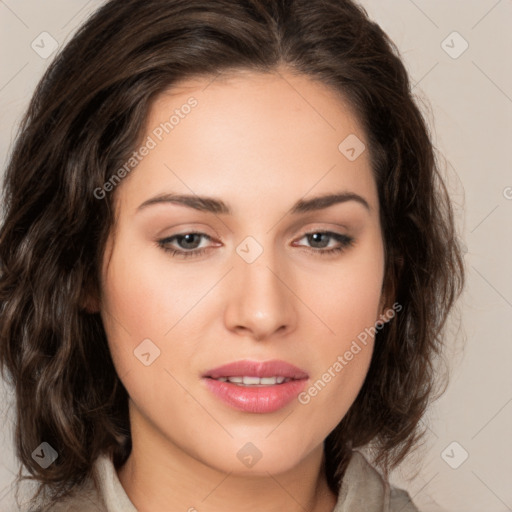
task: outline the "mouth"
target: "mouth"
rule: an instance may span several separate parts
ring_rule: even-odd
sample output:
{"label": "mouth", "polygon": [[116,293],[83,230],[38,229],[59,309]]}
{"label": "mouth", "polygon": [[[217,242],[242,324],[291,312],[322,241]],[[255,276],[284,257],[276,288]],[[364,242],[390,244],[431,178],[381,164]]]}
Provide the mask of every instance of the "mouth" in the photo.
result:
{"label": "mouth", "polygon": [[202,375],[203,380],[210,391],[225,404],[231,407],[245,412],[258,413],[268,413],[276,411],[291,403],[304,388],[309,377],[307,373],[299,368],[284,361],[277,360],[262,362],[244,360],[232,363],[210,370]]}
{"label": "mouth", "polygon": [[[261,378],[256,376],[232,376],[230,377],[221,377],[214,379],[221,382],[228,382],[234,384],[238,386],[251,387],[258,387],[278,385],[289,382],[293,380],[301,380],[299,379],[295,379],[282,376],[265,377]],[[211,376],[206,378],[212,378]]]}

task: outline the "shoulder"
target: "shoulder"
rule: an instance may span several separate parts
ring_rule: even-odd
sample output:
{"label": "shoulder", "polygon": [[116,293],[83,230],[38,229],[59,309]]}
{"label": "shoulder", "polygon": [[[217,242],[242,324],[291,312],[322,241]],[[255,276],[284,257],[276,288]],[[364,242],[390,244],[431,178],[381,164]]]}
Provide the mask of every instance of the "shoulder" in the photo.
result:
{"label": "shoulder", "polygon": [[119,480],[113,463],[110,457],[103,453],[96,459],[91,477],[87,479],[84,483],[71,494],[65,498],[61,499],[58,503],[50,507],[48,505],[48,501],[36,504],[36,508],[23,510],[23,512],[138,512],[125,492]]}
{"label": "shoulder", "polygon": [[404,490],[394,487],[390,487],[390,505],[389,512],[419,512],[408,493]]}
{"label": "shoulder", "polygon": [[355,510],[364,510],[368,512],[419,512],[406,491],[391,486],[372,465],[368,462],[363,454],[358,451],[354,451],[346,470],[340,490],[337,504],[333,512],[349,512]]}
{"label": "shoulder", "polygon": [[35,504],[31,504],[29,507],[20,509],[23,512],[108,512],[101,498],[95,490],[91,481],[87,481],[85,485],[75,490],[68,496],[61,499],[58,503],[51,505],[48,499],[39,501]]}
{"label": "shoulder", "polygon": [[[60,499],[57,504],[52,504],[48,497],[39,500],[35,503],[31,502],[28,508],[22,508],[20,512],[108,512],[102,494],[101,487],[98,487],[94,477],[89,477],[83,484],[76,488],[67,496]],[[98,468],[99,460],[96,460],[94,467],[94,473],[98,473]]]}
{"label": "shoulder", "polygon": [[96,490],[87,488],[82,488],[57,504],[52,507],[51,512],[107,512],[104,503]]}

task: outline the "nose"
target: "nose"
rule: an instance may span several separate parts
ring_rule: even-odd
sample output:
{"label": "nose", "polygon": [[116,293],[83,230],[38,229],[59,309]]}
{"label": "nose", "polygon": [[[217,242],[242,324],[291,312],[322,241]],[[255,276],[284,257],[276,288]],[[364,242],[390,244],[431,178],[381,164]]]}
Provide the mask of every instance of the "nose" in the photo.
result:
{"label": "nose", "polygon": [[259,341],[270,338],[274,335],[284,335],[294,330],[297,318],[292,278],[290,272],[284,272],[269,250],[265,250],[256,261],[249,263],[235,255],[238,259],[231,274],[224,321],[228,329],[242,336],[249,336]]}

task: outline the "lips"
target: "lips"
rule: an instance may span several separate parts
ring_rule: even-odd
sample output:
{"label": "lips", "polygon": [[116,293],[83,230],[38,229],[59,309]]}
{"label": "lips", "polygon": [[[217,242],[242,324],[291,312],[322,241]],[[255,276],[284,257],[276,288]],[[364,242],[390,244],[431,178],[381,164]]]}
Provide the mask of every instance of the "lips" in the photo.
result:
{"label": "lips", "polygon": [[[305,371],[285,361],[275,360],[262,362],[246,360],[241,360],[212,369],[203,374],[202,381],[206,388],[225,404],[240,411],[259,414],[276,412],[292,403],[303,390],[309,377]],[[267,383],[254,384],[254,381],[269,379],[273,377],[282,377],[274,383]],[[235,382],[226,381],[232,377]],[[242,376],[243,383],[239,383]]]}
{"label": "lips", "polygon": [[272,377],[283,377],[295,380],[307,379],[309,376],[305,371],[291,364],[281,360],[273,360],[262,362],[247,360],[242,360],[231,363],[209,370],[201,376],[204,378],[210,378],[214,379],[232,377],[257,377],[261,378]]}

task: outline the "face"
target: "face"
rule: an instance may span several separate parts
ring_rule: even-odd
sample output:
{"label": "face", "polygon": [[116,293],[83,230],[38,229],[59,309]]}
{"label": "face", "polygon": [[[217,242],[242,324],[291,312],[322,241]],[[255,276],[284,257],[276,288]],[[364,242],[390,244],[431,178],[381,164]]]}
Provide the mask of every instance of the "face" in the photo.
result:
{"label": "face", "polygon": [[[250,470],[240,462],[240,453],[257,449],[262,457],[250,472],[259,473],[286,471],[317,449],[349,410],[365,378],[373,349],[373,337],[360,335],[374,325],[384,311],[381,299],[384,259],[377,190],[371,170],[365,135],[346,103],[323,85],[284,72],[279,75],[244,72],[224,79],[185,81],[156,98],[149,115],[136,166],[115,189],[117,222],[105,250],[100,309],[116,369],[129,395],[133,437],[142,436],[155,453],[179,452],[215,469],[242,473]],[[267,384],[250,388],[203,377],[214,368],[241,360],[259,362],[280,360],[300,368],[308,377],[290,382],[287,393]],[[310,200],[338,194],[338,199],[314,202]],[[225,390],[227,401],[211,389]],[[191,196],[187,205],[175,197]]]}

